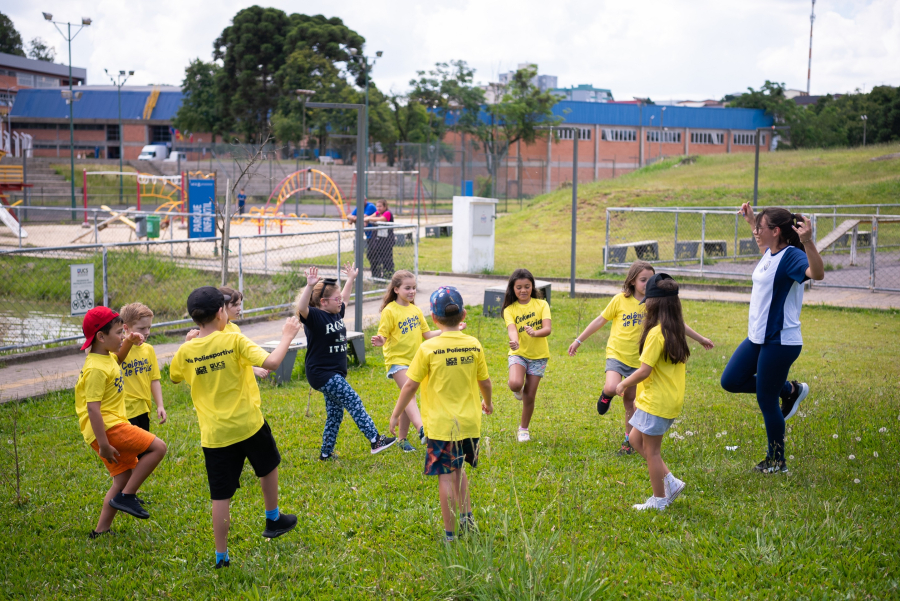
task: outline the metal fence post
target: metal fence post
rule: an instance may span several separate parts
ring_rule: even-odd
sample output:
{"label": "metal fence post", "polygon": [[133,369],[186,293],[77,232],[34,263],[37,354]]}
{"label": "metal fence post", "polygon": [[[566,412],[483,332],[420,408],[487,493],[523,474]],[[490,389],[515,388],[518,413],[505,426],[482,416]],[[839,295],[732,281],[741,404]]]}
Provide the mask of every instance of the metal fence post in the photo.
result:
{"label": "metal fence post", "polygon": [[606,211],[606,226],[605,243],[605,247],[603,257],[603,267],[605,273],[608,268],[608,263],[610,244],[609,238],[610,232],[610,212],[608,208]]}
{"label": "metal fence post", "polygon": [[[837,208],[833,206],[833,218],[832,231],[837,228],[836,227],[836,218]],[[835,254],[837,249],[835,245],[832,245],[832,254]]]}
{"label": "metal fence post", "polygon": [[336,277],[339,288],[341,285],[340,279],[341,265],[341,246],[342,232],[338,230],[337,234],[337,275]]}
{"label": "metal fence post", "polygon": [[[812,240],[815,245],[817,238],[817,214],[813,213],[810,217],[812,230]],[[814,280],[812,278],[808,280],[808,289],[812,289],[814,284]]]}
{"label": "metal fence post", "polygon": [[702,212],[701,225],[701,234],[700,257],[700,273],[703,273],[705,254],[705,245],[706,223],[706,211]]}
{"label": "metal fence post", "polygon": [[414,275],[418,278],[419,261],[418,242],[419,242],[418,237],[418,232],[417,234],[411,238],[413,238],[414,254]]}
{"label": "metal fence post", "polygon": [[734,228],[734,238],[733,257],[736,261],[738,254],[738,229],[739,225],[738,218],[738,214],[735,214],[734,221],[735,219]]}
{"label": "metal fence post", "polygon": [[857,247],[858,225],[857,225],[852,228],[851,232],[850,249],[850,265],[855,267],[856,261]]}
{"label": "metal fence post", "polygon": [[876,217],[872,217],[870,235],[870,279],[869,286],[871,291],[875,292],[876,265],[878,218]]}
{"label": "metal fence post", "polygon": [[22,234],[23,230],[22,223],[22,213],[19,207],[16,207],[16,215],[18,223],[18,229],[17,227],[18,237],[18,247],[22,249]]}
{"label": "metal fence post", "polygon": [[674,240],[675,244],[673,248],[673,261],[678,259],[677,253],[678,239],[679,213],[676,208],[674,220]]}
{"label": "metal fence post", "polygon": [[264,236],[264,274],[268,276],[268,256],[267,247],[268,235]]}
{"label": "metal fence post", "polygon": [[243,275],[242,252],[242,237],[238,237],[238,289],[243,295]]}
{"label": "metal fence post", "polygon": [[102,269],[103,291],[103,305],[109,307],[108,275],[108,254],[107,247],[104,245],[102,249]]}

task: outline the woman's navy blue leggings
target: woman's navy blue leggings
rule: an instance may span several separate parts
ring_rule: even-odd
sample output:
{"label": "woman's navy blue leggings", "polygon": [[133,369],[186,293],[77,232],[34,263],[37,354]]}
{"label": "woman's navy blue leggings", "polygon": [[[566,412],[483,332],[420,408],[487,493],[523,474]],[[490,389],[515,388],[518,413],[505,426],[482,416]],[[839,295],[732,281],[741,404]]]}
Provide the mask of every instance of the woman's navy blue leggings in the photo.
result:
{"label": "woman's navy blue leggings", "polygon": [[722,374],[721,385],[727,392],[755,394],[764,419],[768,440],[767,458],[783,461],[785,424],[780,404],[780,395],[791,393],[791,384],[786,380],[791,366],[801,353],[802,346],[790,346],[773,343],[755,344],[746,338],[734,352]]}

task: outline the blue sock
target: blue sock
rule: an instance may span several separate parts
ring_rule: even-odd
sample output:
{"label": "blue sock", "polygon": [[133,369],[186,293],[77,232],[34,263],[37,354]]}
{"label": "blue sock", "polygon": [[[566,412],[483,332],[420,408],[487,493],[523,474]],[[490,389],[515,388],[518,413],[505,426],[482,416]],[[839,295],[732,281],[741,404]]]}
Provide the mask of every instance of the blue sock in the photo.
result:
{"label": "blue sock", "polygon": [[216,563],[218,563],[223,560],[231,562],[230,561],[230,557],[228,553],[227,548],[225,553],[221,553],[217,551],[215,552],[216,558]]}
{"label": "blue sock", "polygon": [[279,512],[279,508],[277,506],[275,509],[271,510],[266,510],[265,513],[267,519],[269,520],[273,520],[273,521],[278,519],[280,514]]}
{"label": "blue sock", "polygon": [[446,540],[454,540],[454,532],[452,531],[446,531],[445,529],[445,536]]}

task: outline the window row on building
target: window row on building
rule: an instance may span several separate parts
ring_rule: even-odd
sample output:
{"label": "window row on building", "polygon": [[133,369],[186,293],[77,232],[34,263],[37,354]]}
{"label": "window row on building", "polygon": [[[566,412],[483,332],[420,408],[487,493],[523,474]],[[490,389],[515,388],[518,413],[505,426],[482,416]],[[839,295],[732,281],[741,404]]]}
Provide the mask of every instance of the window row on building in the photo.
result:
{"label": "window row on building", "polygon": [[[574,134],[573,129],[557,129],[558,139],[563,140],[571,140],[574,138]],[[591,140],[592,132],[592,128],[589,127],[585,128],[579,128],[579,140]]]}
{"label": "window row on building", "polygon": [[681,132],[675,131],[665,131],[661,132],[658,130],[649,130],[647,133],[647,141],[650,142],[679,143],[682,141],[682,136]]}

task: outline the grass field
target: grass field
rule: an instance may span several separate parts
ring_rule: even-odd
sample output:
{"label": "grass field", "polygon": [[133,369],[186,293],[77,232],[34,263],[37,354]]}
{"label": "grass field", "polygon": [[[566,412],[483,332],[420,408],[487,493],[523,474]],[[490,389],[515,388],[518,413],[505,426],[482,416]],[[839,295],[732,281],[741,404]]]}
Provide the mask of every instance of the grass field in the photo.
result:
{"label": "grass field", "polygon": [[[699,156],[694,164],[680,165],[681,157],[665,160],[619,178],[579,185],[577,277],[597,277],[602,270],[606,230],[606,207],[725,206],[739,207],[741,203],[752,201],[754,155],[743,154]],[[764,153],[760,156],[759,205],[859,204],[900,202],[900,159],[877,161],[871,159],[900,150],[897,145],[881,145],[862,149],[816,150]],[[524,211],[502,216],[496,221],[495,273],[507,274],[525,265],[536,275],[551,277],[569,276],[571,216],[571,188],[564,188],[531,200]],[[420,249],[420,269],[451,271],[451,240],[447,239],[423,239]],[[639,239],[672,237],[669,219],[648,219],[634,221],[634,232],[643,235]],[[733,238],[733,218],[722,221],[708,237]],[[699,225],[688,225],[694,233],[682,233],[678,239],[699,238]],[[740,238],[750,238],[750,229],[741,223]]]}
{"label": "grass field", "polygon": [[[692,344],[684,412],[663,446],[663,455],[673,472],[687,482],[686,492],[663,514],[639,514],[630,507],[650,495],[649,481],[640,457],[614,457],[621,437],[623,409],[619,403],[602,419],[594,410],[608,328],[588,341],[574,360],[564,355],[571,338],[605,305],[605,300],[555,299],[550,365],[539,392],[530,445],[514,442],[520,405],[506,388],[505,332],[500,322],[470,315],[468,332],[484,342],[495,392],[495,414],[483,420],[481,465],[470,473],[475,516],[482,532],[445,549],[437,540],[441,531],[436,482],[421,475],[424,453],[404,454],[394,449],[373,457],[351,420],[346,418],[338,442],[339,462],[323,464],[316,460],[324,418],[322,395],[312,393],[312,416],[304,417],[309,388],[302,378],[280,388],[263,384],[263,409],[282,451],[280,507],[301,516],[297,531],[268,543],[261,537],[263,508],[260,488],[247,467],[232,507],[231,569],[214,571],[209,502],[196,418],[184,385],[162,384],[171,422],[153,429],[168,443],[169,455],[142,489],[152,516],[147,522],[120,515],[114,524],[117,536],[88,541],[109,478],[79,436],[71,392],[0,408],[0,589],[4,598],[79,599],[502,599],[724,599],[883,599],[900,597],[900,523],[897,519],[900,375],[896,354],[900,314],[806,307],[802,315],[806,346],[791,375],[810,383],[813,392],[788,427],[789,475],[761,476],[747,471],[764,456],[765,430],[753,397],[724,394],[717,382],[727,359],[746,333],[746,305],[685,302],[685,320],[718,344],[709,353]],[[362,395],[379,428],[384,429],[398,391],[384,375],[380,351],[370,348],[368,366],[350,370],[349,381]],[[15,418],[25,504],[14,504],[13,425]]]}

